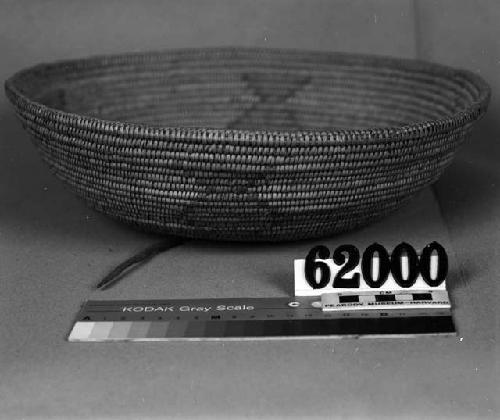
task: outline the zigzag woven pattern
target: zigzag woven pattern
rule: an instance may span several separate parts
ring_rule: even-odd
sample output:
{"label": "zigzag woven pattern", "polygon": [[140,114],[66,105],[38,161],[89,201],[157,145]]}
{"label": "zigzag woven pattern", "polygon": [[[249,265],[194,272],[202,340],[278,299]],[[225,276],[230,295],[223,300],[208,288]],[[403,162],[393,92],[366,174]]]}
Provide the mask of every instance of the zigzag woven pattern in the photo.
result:
{"label": "zigzag woven pattern", "polygon": [[491,90],[484,81],[470,72],[418,61],[350,54],[237,48],[214,48],[110,56],[43,64],[21,71],[6,81],[6,93],[42,156],[56,174],[93,207],[113,217],[146,230],[197,238],[250,241],[280,241],[325,236],[360,226],[387,214],[438,178],[470,131],[472,125],[486,110]]}

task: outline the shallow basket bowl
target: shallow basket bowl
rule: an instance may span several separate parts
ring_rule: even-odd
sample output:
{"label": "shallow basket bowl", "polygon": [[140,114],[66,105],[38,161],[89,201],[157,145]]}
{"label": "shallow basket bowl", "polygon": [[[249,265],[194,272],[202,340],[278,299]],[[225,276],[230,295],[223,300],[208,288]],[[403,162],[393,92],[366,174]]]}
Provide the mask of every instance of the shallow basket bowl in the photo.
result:
{"label": "shallow basket bowl", "polygon": [[435,181],[452,159],[457,148],[468,135],[474,122],[486,111],[490,92],[484,80],[470,72],[418,61],[352,54],[235,48],[217,48],[108,56],[38,65],[15,74],[5,84],[7,95],[41,154],[56,174],[96,210],[149,231],[198,238],[251,241],[278,241],[324,236],[361,226],[392,211],[424,187]]}

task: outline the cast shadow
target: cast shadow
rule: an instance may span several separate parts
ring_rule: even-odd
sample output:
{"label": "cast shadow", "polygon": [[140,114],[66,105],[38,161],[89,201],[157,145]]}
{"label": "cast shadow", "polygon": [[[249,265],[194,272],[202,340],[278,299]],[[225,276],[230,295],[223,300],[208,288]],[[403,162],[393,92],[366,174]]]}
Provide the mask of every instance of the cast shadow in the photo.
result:
{"label": "cast shadow", "polygon": [[[0,188],[3,204],[0,210],[0,222],[3,231],[11,229],[12,233],[29,232],[37,235],[57,237],[63,236],[105,246],[114,237],[124,241],[133,243],[138,241],[144,243],[161,240],[161,236],[138,231],[103,215],[90,208],[67,187],[52,174],[50,169],[42,161],[37,151],[11,109],[7,109],[6,103],[0,110],[0,143],[2,150],[0,154]],[[437,194],[445,220],[465,214],[474,215],[466,220],[471,226],[487,215],[487,203],[492,200],[491,190],[484,187],[486,181],[498,178],[489,165],[481,164],[481,159],[477,158],[477,153],[485,153],[484,162],[488,162],[488,147],[479,147],[475,152],[476,158],[471,162],[463,151],[447,170],[436,186]],[[209,247],[220,252],[253,253],[260,252],[265,253],[271,250],[285,253],[291,249],[305,251],[323,239],[319,239],[277,244],[213,242],[188,240],[189,246],[197,248]],[[288,295],[293,287],[289,280],[289,273],[278,271],[271,274],[269,280],[278,288]],[[496,133],[495,127],[486,125],[480,132],[482,137],[487,133]],[[343,238],[342,234],[335,239]]]}

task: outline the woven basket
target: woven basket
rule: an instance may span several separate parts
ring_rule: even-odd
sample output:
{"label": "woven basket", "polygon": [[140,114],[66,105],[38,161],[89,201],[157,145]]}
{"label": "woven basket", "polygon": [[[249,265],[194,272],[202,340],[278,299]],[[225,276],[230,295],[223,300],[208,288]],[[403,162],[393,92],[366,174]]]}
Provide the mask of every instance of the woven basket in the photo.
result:
{"label": "woven basket", "polygon": [[325,236],[363,225],[392,211],[424,187],[435,181],[452,159],[457,148],[469,134],[472,125],[486,110],[490,93],[487,83],[472,73],[426,62],[360,55],[280,50],[220,48],[109,56],[39,65],[15,74],[5,84],[7,95],[34,143],[56,174],[96,209],[122,221],[150,231],[196,238],[251,241],[277,241]]}

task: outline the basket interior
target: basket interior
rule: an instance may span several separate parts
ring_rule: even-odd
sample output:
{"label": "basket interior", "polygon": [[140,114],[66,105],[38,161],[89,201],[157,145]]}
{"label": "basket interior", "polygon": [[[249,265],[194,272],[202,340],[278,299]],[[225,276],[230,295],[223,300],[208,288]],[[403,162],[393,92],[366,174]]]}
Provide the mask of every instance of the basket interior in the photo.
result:
{"label": "basket interior", "polygon": [[442,67],[437,72],[435,67],[419,63],[331,54],[318,54],[243,52],[230,50],[221,52],[201,52],[127,56],[69,62],[65,65],[50,65],[42,68],[27,86],[31,97],[47,106],[72,113],[114,121],[139,123],[147,125],[262,130],[327,129],[358,129],[403,126],[418,122],[448,118],[465,109],[478,99],[478,89],[461,73]]}

